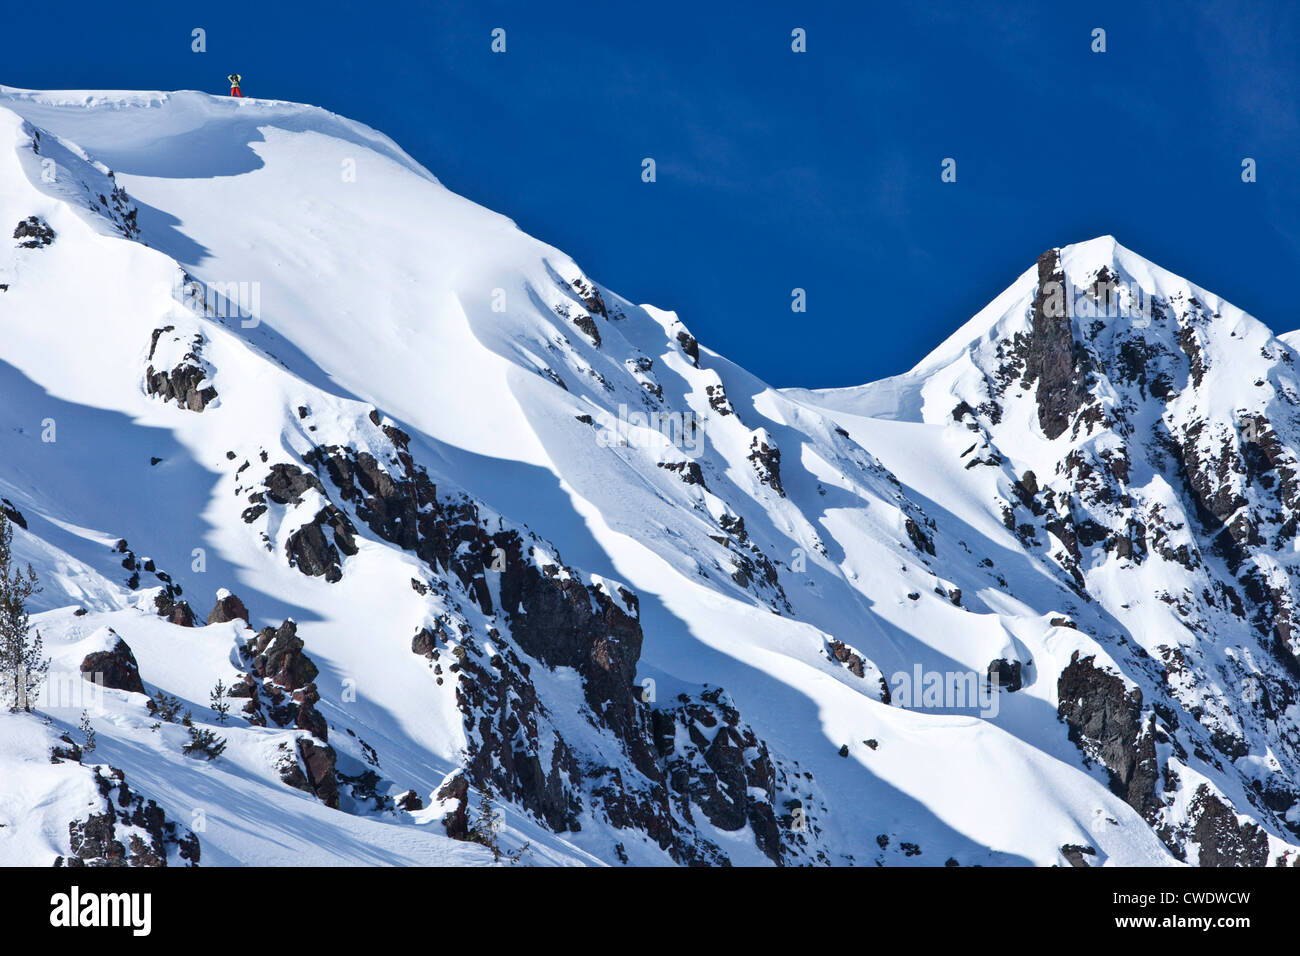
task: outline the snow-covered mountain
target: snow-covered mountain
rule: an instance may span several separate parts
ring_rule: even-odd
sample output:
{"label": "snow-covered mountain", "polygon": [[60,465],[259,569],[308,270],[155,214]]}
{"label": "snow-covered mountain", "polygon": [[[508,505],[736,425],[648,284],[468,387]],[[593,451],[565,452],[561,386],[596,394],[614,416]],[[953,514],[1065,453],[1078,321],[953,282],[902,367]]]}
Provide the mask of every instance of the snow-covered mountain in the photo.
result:
{"label": "snow-covered mountain", "polygon": [[[675,314],[626,301],[508,220],[453,194],[382,134],[311,106],[189,93],[36,93],[0,87],[0,224],[13,238],[0,253],[0,502],[44,588],[33,611],[53,666],[38,714],[0,715],[0,863],[492,863],[480,801],[489,790],[502,816],[499,849],[527,864],[1282,864],[1300,861],[1300,635],[1294,632],[1300,392],[1295,349],[1249,316],[1105,238],[1049,252],[909,374],[845,391],[775,390],[699,343]],[[187,752],[183,713],[227,745],[215,759]],[[232,689],[225,722],[208,705],[216,681]]]}

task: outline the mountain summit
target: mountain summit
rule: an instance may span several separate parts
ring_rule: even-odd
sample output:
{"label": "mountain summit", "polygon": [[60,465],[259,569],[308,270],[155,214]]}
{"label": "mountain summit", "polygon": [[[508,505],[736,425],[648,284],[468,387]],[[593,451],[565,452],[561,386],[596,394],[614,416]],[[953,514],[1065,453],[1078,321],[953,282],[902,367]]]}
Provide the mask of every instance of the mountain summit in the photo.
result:
{"label": "mountain summit", "polygon": [[775,390],[699,343],[675,314],[625,300],[509,221],[454,194],[380,133],[310,106],[184,94],[0,91],[0,223],[13,237],[0,256],[0,505],[44,588],[33,618],[53,661],[40,713],[0,715],[0,795],[0,863],[156,864],[469,863],[595,864],[1266,865],[1300,860],[1300,637],[1293,633],[1299,414],[1294,350],[1251,317],[1105,238],[1052,250],[907,375],[848,390]]}

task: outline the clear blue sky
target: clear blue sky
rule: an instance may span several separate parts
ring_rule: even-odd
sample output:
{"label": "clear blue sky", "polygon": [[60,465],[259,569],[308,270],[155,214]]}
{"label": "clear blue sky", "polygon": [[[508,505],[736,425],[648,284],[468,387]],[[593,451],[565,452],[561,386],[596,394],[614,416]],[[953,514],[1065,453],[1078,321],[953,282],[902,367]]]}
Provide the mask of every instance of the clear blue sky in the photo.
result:
{"label": "clear blue sky", "polygon": [[[891,3],[555,2],[316,3],[8,3],[0,39],[0,83],[29,88],[227,89],[226,73],[243,73],[246,94],[315,103],[386,131],[453,190],[514,218],[522,228],[570,253],[590,275],[633,300],[676,310],[702,341],[777,385],[846,386],[905,370],[1026,268],[1043,249],[1105,234],[1226,297],[1280,331],[1300,327],[1300,15],[1300,4],[1285,2]],[[808,313],[790,313],[792,288],[807,289]],[[206,28],[208,53],[190,52],[193,27]],[[939,181],[944,157],[958,160],[956,184]],[[1242,158],[1258,161],[1258,183],[1241,182]],[[1107,53],[1090,52],[1092,28],[1107,30]],[[490,32],[507,30],[507,53],[490,53]],[[658,182],[641,182],[641,160],[657,159]],[[806,29],[808,53],[791,52],[790,32]]]}

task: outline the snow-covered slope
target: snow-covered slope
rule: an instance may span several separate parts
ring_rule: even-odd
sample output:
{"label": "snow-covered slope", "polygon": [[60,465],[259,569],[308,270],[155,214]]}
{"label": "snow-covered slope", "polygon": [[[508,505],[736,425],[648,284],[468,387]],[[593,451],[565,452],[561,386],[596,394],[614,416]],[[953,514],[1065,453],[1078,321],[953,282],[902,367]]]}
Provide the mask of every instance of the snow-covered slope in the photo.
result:
{"label": "snow-covered slope", "polygon": [[[907,376],[850,391],[780,392],[698,344],[674,314],[620,299],[559,252],[446,189],[383,135],[310,106],[179,93],[36,93],[0,88],[0,223],[23,224],[0,258],[0,494],[16,522],[15,547],[45,585],[35,620],[52,655],[53,698],[35,715],[0,716],[1,805],[0,862],[125,856],[211,863],[490,863],[492,850],[465,837],[488,789],[505,815],[500,845],[530,863],[1106,864],[1267,862],[1296,857],[1295,647],[1290,642],[1291,496],[1293,352],[1248,317],[1104,239],[1062,250],[1060,270],[1082,288],[1103,265],[1159,297],[1161,314],[1146,327],[1045,321],[1037,294],[1055,251]],[[162,693],[228,744],[213,761],[182,752],[190,730],[155,713]],[[120,808],[120,786],[159,806],[142,838]],[[912,677],[968,681],[968,700],[911,694]],[[207,706],[216,681],[238,689],[225,724]],[[1231,441],[1243,414],[1259,416],[1253,444]],[[77,754],[83,709],[96,747]]]}

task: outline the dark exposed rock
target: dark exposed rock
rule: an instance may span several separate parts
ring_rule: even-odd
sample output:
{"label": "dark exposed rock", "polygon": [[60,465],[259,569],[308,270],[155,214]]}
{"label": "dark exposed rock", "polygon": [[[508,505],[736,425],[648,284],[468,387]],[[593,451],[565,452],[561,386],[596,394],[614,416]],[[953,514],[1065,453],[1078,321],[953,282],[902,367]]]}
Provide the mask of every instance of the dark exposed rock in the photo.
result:
{"label": "dark exposed rock", "polygon": [[381,538],[404,549],[413,551],[432,566],[447,566],[450,561],[452,548],[447,540],[448,529],[443,515],[439,513],[436,486],[405,450],[398,447],[396,456],[401,469],[397,474],[389,473],[371,454],[337,446],[323,446],[312,451],[303,459],[318,472],[323,471],[337,488],[343,500],[353,506],[359,519]]}
{"label": "dark exposed rock", "polygon": [[600,334],[595,322],[590,315],[580,314],[572,319],[574,325],[592,340],[593,344],[598,347],[602,344]]}
{"label": "dark exposed rock", "polygon": [[1070,296],[1069,282],[1060,264],[1059,250],[1053,249],[1043,252],[1038,261],[1038,285],[1032,305],[1032,324],[1025,354],[1024,384],[1038,381],[1036,394],[1040,427],[1049,439],[1057,438],[1066,430],[1072,417],[1089,399],[1087,386],[1091,364],[1087,351],[1074,339],[1068,304]]}
{"label": "dark exposed rock", "polygon": [[677,333],[676,339],[684,354],[690,358],[694,367],[699,368],[699,344],[695,337],[686,331],[682,330]]}
{"label": "dark exposed rock", "polygon": [[26,530],[28,526],[25,518],[19,510],[6,498],[0,498],[0,511],[10,522]]}
{"label": "dark exposed rock", "polygon": [[698,462],[691,460],[686,461],[669,463],[660,462],[657,467],[678,473],[685,484],[692,485],[705,486],[704,478]]}
{"label": "dark exposed rock", "polygon": [[908,517],[904,522],[904,528],[914,547],[919,551],[933,556],[936,552],[933,541],[912,518]]}
{"label": "dark exposed rock", "polygon": [[284,547],[290,564],[309,576],[324,576],[327,582],[336,583],[342,579],[342,566],[340,552],[348,556],[355,555],[358,550],[355,540],[355,528],[345,514],[333,505],[327,505],[320,510],[312,521],[305,524],[290,536]]}
{"label": "dark exposed rock", "polygon": [[52,228],[40,218],[33,215],[19,222],[13,233],[13,238],[19,240],[19,248],[37,249],[46,247],[54,241],[56,235]]}
{"label": "dark exposed rock", "polygon": [[465,717],[469,740],[465,772],[477,787],[490,789],[501,798],[515,802],[555,831],[580,829],[581,798],[577,784],[581,774],[576,758],[562,737],[544,728],[545,711],[519,660],[507,647],[494,666],[467,654],[458,657],[457,703]]}
{"label": "dark exposed rock", "polygon": [[303,503],[306,493],[313,490],[324,496],[324,489],[316,475],[304,471],[294,464],[278,463],[272,466],[264,482],[267,497],[276,504],[285,505],[298,505]]}
{"label": "dark exposed rock", "polygon": [[287,744],[281,744],[279,757],[276,768],[282,782],[286,785],[300,791],[315,795],[303,769],[301,758],[296,747],[291,752]]}
{"label": "dark exposed rock", "polygon": [[1202,783],[1193,798],[1190,817],[1195,820],[1192,837],[1199,846],[1198,865],[1209,867],[1261,867],[1267,865],[1269,844],[1267,834],[1256,824],[1249,822],[1239,824],[1236,814]]}
{"label": "dark exposed rock", "polygon": [[155,329],[148,358],[150,363],[146,371],[146,389],[149,394],[160,397],[165,401],[174,401],[180,406],[194,412],[201,412],[218,397],[214,386],[200,387],[209,377],[200,357],[204,340],[201,334],[195,334],[192,338],[189,347],[180,360],[171,370],[157,369],[152,364],[161,336],[175,332],[173,326]]}
{"label": "dark exposed rock", "polygon": [[774,440],[763,431],[752,438],[750,453],[747,457],[753,466],[760,482],[771,488],[781,497],[786,497],[782,486],[780,469],[781,463],[781,453]]}
{"label": "dark exposed rock", "polygon": [[1025,472],[1023,476],[1015,483],[1014,487],[1018,497],[1023,504],[1039,513],[1042,507],[1036,508],[1035,498],[1039,491],[1036,474],[1031,470]]}
{"label": "dark exposed rock", "polygon": [[[516,540],[498,536],[506,554],[506,570],[501,573],[500,590],[502,608],[509,617],[514,641],[525,652],[552,667],[574,667],[583,677],[587,701],[609,726],[636,749],[641,745],[631,731],[639,719],[631,688],[643,641],[639,622],[599,588],[585,586],[575,577],[548,576],[531,563],[524,563]],[[633,615],[637,611],[636,597],[624,590],[623,603]]]}
{"label": "dark exposed rock", "polygon": [[1073,868],[1088,868],[1090,864],[1086,861],[1085,857],[1096,857],[1096,850],[1092,846],[1071,844],[1066,844],[1059,847],[1062,855]]}
{"label": "dark exposed rock", "polygon": [[[298,636],[295,622],[287,620],[278,628],[265,628],[241,648],[241,655],[249,670],[229,691],[229,697],[247,700],[241,712],[254,725],[288,727],[306,730],[324,745],[328,741],[329,727],[325,717],[315,707],[321,698],[314,681],[318,673],[317,667],[305,653],[303,640]],[[304,789],[293,770],[294,762],[286,758],[281,770],[289,784]]]}
{"label": "dark exposed rock", "polygon": [[80,763],[83,757],[83,750],[67,733],[60,735],[59,740],[61,745],[57,744],[51,749],[51,763],[59,763],[65,761]]}
{"label": "dark exposed rock", "polygon": [[300,738],[297,746],[305,773],[307,786],[325,806],[335,809],[339,808],[339,797],[338,782],[336,775],[336,752],[328,744],[318,743],[306,738]]}
{"label": "dark exposed rock", "polygon": [[84,678],[108,687],[134,693],[145,693],[137,662],[130,648],[122,638],[110,630],[113,640],[113,646],[108,650],[91,653],[84,658],[80,666],[80,670]]}
{"label": "dark exposed rock", "polygon": [[1127,690],[1122,678],[1096,666],[1094,656],[1081,658],[1076,650],[1058,680],[1058,715],[1069,727],[1069,738],[1091,759],[1096,759],[1108,772],[1111,790],[1150,821],[1160,805],[1155,792],[1160,767],[1156,757],[1153,735],[1142,724],[1142,695],[1140,689]]}
{"label": "dark exposed rock", "polygon": [[734,409],[727,396],[723,384],[705,386],[705,390],[707,399],[712,410],[721,416],[726,416],[734,414]]}
{"label": "dark exposed rock", "polygon": [[[197,835],[167,819],[163,810],[153,801],[131,792],[122,771],[110,768],[106,777],[97,766],[94,770],[97,787],[103,802],[103,811],[69,823],[71,857],[58,859],[55,864],[76,867],[166,867],[173,851],[181,862],[192,866],[198,864],[201,850]],[[144,838],[137,834],[126,836],[119,832],[119,826],[143,830]]]}
{"label": "dark exposed rock", "polygon": [[990,686],[994,686],[995,682],[998,689],[1013,692],[1019,690],[1023,686],[1022,679],[1022,664],[1019,660],[1009,661],[1003,657],[989,663],[987,670],[987,678]]}
{"label": "dark exposed rock", "polygon": [[208,625],[223,623],[241,619],[246,625],[250,624],[249,613],[240,599],[233,594],[226,592],[219,596],[213,609],[208,616],[206,621]]}
{"label": "dark exposed rock", "polygon": [[250,650],[252,671],[256,676],[270,681],[287,690],[294,690],[314,681],[319,672],[317,667],[304,652],[305,642],[298,636],[296,622],[287,619],[278,629],[268,627],[261,630],[252,643]]}
{"label": "dark exposed rock", "polygon": [[[320,697],[314,681],[319,671],[304,651],[304,642],[297,635],[296,624],[288,619],[278,628],[265,628],[241,647],[241,655],[249,670],[229,690],[229,697],[247,700],[241,713],[253,724],[259,726],[293,727],[307,731],[324,744],[328,739],[329,728],[326,719],[314,708]],[[287,761],[284,771],[293,775]]]}
{"label": "dark exposed rock", "polygon": [[437,646],[437,638],[429,628],[421,628],[413,638],[411,648],[413,653],[431,659]]}
{"label": "dark exposed rock", "polygon": [[607,307],[599,290],[593,283],[589,283],[580,277],[571,282],[571,287],[586,310],[594,315],[598,315],[604,318],[608,318]]}
{"label": "dark exposed rock", "polygon": [[[577,573],[541,555],[518,530],[488,530],[472,500],[439,499],[436,487],[402,442],[390,435],[395,449],[385,460],[347,446],[319,446],[303,459],[375,535],[420,557],[435,575],[446,573],[485,614],[501,614],[509,625],[510,641],[493,637],[493,655],[480,650],[467,625],[446,628],[443,621],[417,631],[410,646],[442,679],[452,678],[467,733],[466,766],[441,787],[435,799],[456,801],[446,823],[449,834],[464,838],[468,831],[466,802],[471,787],[489,789],[557,831],[578,829],[584,811],[601,812],[614,826],[640,830],[680,861],[726,862],[725,853],[700,838],[690,823],[690,801],[672,795],[693,790],[709,803],[707,814],[732,825],[739,818],[751,825],[765,852],[779,855],[780,834],[774,827],[771,800],[751,799],[746,784],[738,791],[715,781],[735,782],[740,759],[747,779],[768,780],[766,747],[733,717],[722,719],[734,731],[718,740],[715,732],[689,757],[673,748],[671,758],[656,745],[650,709],[640,701],[634,684],[642,640],[636,595],[620,587],[587,585]],[[532,667],[523,654],[550,668],[572,668],[580,677],[590,720],[613,737],[631,765],[585,766],[555,727],[530,677]],[[268,494],[289,503],[315,484],[287,466],[268,485]],[[718,721],[725,704],[716,699],[697,705]],[[728,538],[745,547],[743,523],[735,518]],[[670,765],[682,790],[669,786]],[[656,727],[677,718],[654,717]],[[691,783],[697,770],[709,779]],[[587,806],[587,791],[598,806]]]}
{"label": "dark exposed rock", "polygon": [[315,709],[315,704],[321,699],[314,683],[309,683],[291,693],[290,700],[297,706],[293,718],[293,726],[307,731],[322,742],[328,742],[328,724],[323,715]]}
{"label": "dark exposed rock", "polygon": [[831,657],[840,663],[845,664],[852,674],[860,678],[865,677],[865,663],[862,657],[846,644],[837,640],[833,640],[828,643],[828,647]]}
{"label": "dark exposed rock", "polygon": [[735,831],[749,825],[759,849],[775,862],[781,862],[781,835],[773,807],[776,799],[776,774],[767,746],[741,719],[731,700],[720,688],[710,688],[694,699],[682,699],[679,706],[654,711],[654,739],[671,791],[680,802],[678,812],[688,814],[690,805],[698,806],[710,822],[720,830]]}
{"label": "dark exposed rock", "polygon": [[192,610],[185,600],[176,601],[166,588],[155,596],[154,602],[158,615],[174,625],[190,628],[195,626],[195,617]]}
{"label": "dark exposed rock", "polygon": [[256,681],[251,674],[245,674],[227,690],[227,696],[236,699],[257,699],[259,695]]}
{"label": "dark exposed rock", "polygon": [[469,836],[468,799],[470,787],[463,773],[457,771],[449,775],[443,782],[435,794],[435,799],[440,802],[454,801],[454,807],[445,813],[442,821],[446,834],[453,839],[464,840]]}

